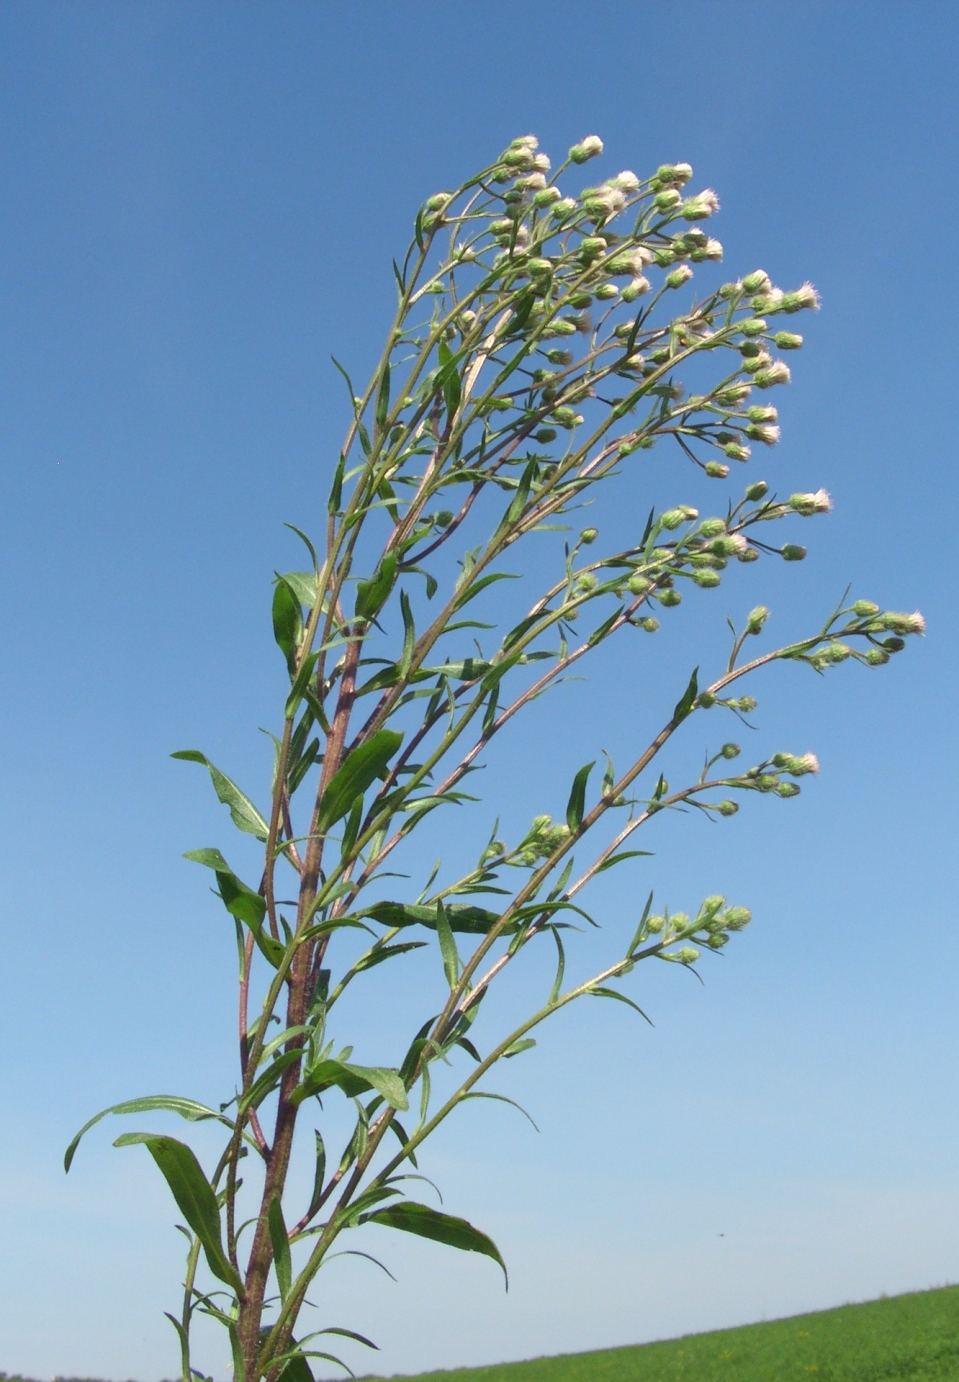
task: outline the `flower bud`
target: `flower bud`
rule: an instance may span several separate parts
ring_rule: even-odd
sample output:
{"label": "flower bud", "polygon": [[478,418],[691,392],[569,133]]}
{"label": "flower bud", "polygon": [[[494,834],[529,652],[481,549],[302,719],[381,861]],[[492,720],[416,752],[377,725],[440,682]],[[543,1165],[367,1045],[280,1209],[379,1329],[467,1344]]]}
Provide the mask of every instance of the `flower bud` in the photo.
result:
{"label": "flower bud", "polygon": [[577,204],[574,199],[566,197],[554,202],[551,208],[551,215],[558,218],[564,218],[569,216],[577,210]]}
{"label": "flower bud", "polygon": [[692,578],[695,584],[702,588],[714,588],[720,585],[721,578],[718,572],[707,567],[706,569],[698,569],[693,572]]}
{"label": "flower bud", "polygon": [[886,664],[889,660],[889,655],[885,650],[878,648],[870,648],[865,654],[865,661],[870,666],[877,666]]}
{"label": "flower bud", "polygon": [[734,931],[739,930],[746,926],[752,919],[752,913],[747,907],[728,907],[725,913],[725,922],[727,930]]}
{"label": "flower bud", "polygon": [[723,452],[729,459],[741,462],[746,462],[749,458],[751,453],[750,448],[734,442],[723,446]]}
{"label": "flower bud", "polygon": [[745,498],[753,503],[763,498],[768,492],[768,484],[764,481],[760,480],[747,488],[745,492]]}
{"label": "flower bud", "polygon": [[564,405],[554,409],[551,416],[560,426],[568,430],[571,430],[583,422],[583,417],[572,408]]}
{"label": "flower bud", "polygon": [[925,634],[926,622],[920,612],[916,611],[912,614],[888,612],[883,615],[880,622],[882,628],[898,634]]}
{"label": "flower bud", "polygon": [[441,192],[428,198],[425,204],[427,210],[433,212],[443,209],[447,206],[452,199],[451,195],[446,192]]}
{"label": "flower bud", "polygon": [[790,313],[805,309],[818,309],[820,302],[818,293],[811,283],[806,282],[798,290],[784,294],[780,303],[781,310]]}
{"label": "flower bud", "polygon": [[532,200],[533,206],[540,209],[549,207],[560,200],[562,195],[559,189],[554,186],[544,187],[537,191]]}
{"label": "flower bud", "polygon": [[744,292],[751,294],[763,293],[773,286],[770,279],[764,270],[758,270],[749,274],[742,279],[740,285]]}
{"label": "flower bud", "polygon": [[807,554],[807,549],[801,545],[789,544],[785,544],[781,549],[781,555],[785,561],[799,561],[804,560]]}
{"label": "flower bud", "polygon": [[801,789],[798,784],[791,782],[779,783],[775,789],[776,793],[783,798],[793,797],[799,794]]}
{"label": "flower bud", "polygon": [[681,505],[673,509],[663,512],[660,517],[660,522],[663,528],[672,531],[679,527],[683,522],[690,521],[698,517],[698,512],[690,507]]}
{"label": "flower bud", "polygon": [[656,180],[663,184],[673,184],[684,185],[692,176],[693,171],[689,163],[680,163],[673,165],[661,165],[656,174]]}
{"label": "flower bud", "polygon": [[640,186],[640,180],[631,170],[624,170],[609,180],[611,184],[618,187],[623,191],[629,193],[637,191]]}
{"label": "flower bud", "polygon": [[693,947],[685,946],[670,956],[663,958],[669,958],[686,965],[694,963],[700,958],[700,952]]}
{"label": "flower bud", "polygon": [[681,194],[674,188],[667,188],[657,193],[653,200],[657,210],[665,214],[672,211],[681,204],[682,200]]}
{"label": "flower bud", "polygon": [[732,760],[739,756],[741,752],[741,747],[734,743],[730,742],[723,745],[721,752],[722,757],[727,760]]}
{"label": "flower bud", "polygon": [[647,593],[651,588],[652,582],[638,573],[634,573],[627,581],[627,588],[629,592],[635,595],[642,595]]}
{"label": "flower bud", "polygon": [[815,514],[829,512],[832,507],[831,497],[823,488],[814,493],[801,493],[793,494],[788,501],[789,507],[803,516],[811,516]]}
{"label": "flower bud", "polygon": [[725,408],[735,407],[747,399],[751,391],[751,385],[745,382],[727,386],[717,392],[714,399],[718,406]]}
{"label": "flower bud", "polygon": [[536,191],[543,190],[546,186],[546,179],[544,174],[539,171],[535,171],[515,181],[515,188],[526,191]]}
{"label": "flower bud", "polygon": [[596,588],[597,584],[597,578],[593,572],[585,572],[579,575],[576,582],[578,589],[587,592]]}
{"label": "flower bud", "polygon": [[501,157],[500,162],[508,168],[515,170],[525,170],[534,166],[534,157],[532,148],[522,144],[518,144],[505,151]]}
{"label": "flower bud", "polygon": [[719,803],[716,809],[722,816],[727,817],[731,816],[737,813],[739,809],[738,803],[732,800],[727,799]]}
{"label": "flower bud", "polygon": [[725,521],[719,518],[707,518],[700,524],[699,529],[700,534],[705,538],[710,539],[723,535],[726,531],[726,526]]}
{"label": "flower bud", "polygon": [[744,713],[749,713],[757,708],[758,703],[752,696],[741,696],[735,704],[737,709]]}
{"label": "flower bud", "polygon": [[754,375],[753,382],[759,388],[768,388],[780,384],[785,384],[789,382],[791,377],[789,368],[784,362],[777,360],[767,369],[761,370]]}
{"label": "flower bud", "polygon": [[603,284],[595,290],[595,295],[597,299],[605,301],[611,300],[619,295],[619,290],[614,284]]}
{"label": "flower bud", "polygon": [[766,330],[767,324],[765,320],[761,318],[753,318],[744,320],[740,324],[740,328],[744,335],[748,337],[760,336]]}
{"label": "flower bud", "polygon": [[653,617],[646,617],[639,621],[639,627],[650,633],[656,632],[659,628],[659,622]]}
{"label": "flower bud", "polygon": [[665,924],[665,917],[658,914],[648,917],[646,925],[647,931],[652,934],[658,934],[663,931]]}
{"label": "flower bud", "polygon": [[721,932],[717,932],[710,935],[706,941],[707,946],[714,950],[718,950],[725,946],[729,941],[729,937]]}
{"label": "flower bud", "polygon": [[803,337],[797,334],[781,331],[773,335],[773,341],[777,347],[784,350],[797,349],[801,348],[803,341]]}
{"label": "flower bud", "polygon": [[571,364],[573,360],[572,352],[563,349],[557,348],[551,348],[545,352],[547,360],[553,364],[565,367]]}
{"label": "flower bud", "polygon": [[580,538],[580,542],[586,545],[590,545],[595,541],[598,536],[598,530],[592,526],[581,531]]}
{"label": "flower bud", "polygon": [[599,155],[603,152],[603,142],[597,135],[590,135],[577,144],[573,145],[569,151],[569,160],[576,164],[582,164]]}
{"label": "flower bud", "polygon": [[747,548],[747,540],[739,533],[717,537],[711,544],[711,551],[719,556],[736,556]]}
{"label": "flower bud", "polygon": [[622,291],[622,300],[628,304],[640,296],[644,295],[650,291],[651,283],[644,275],[636,275],[631,281]]}
{"label": "flower bud", "polygon": [[769,609],[761,605],[753,608],[750,612],[747,618],[746,630],[749,634],[758,635],[763,627],[769,616]]}
{"label": "flower bud", "polygon": [[852,607],[855,614],[861,618],[869,618],[879,613],[879,606],[873,602],[866,600],[857,600]]}
{"label": "flower bud", "polygon": [[688,221],[696,221],[706,219],[719,210],[719,202],[715,192],[708,188],[698,194],[683,201],[680,214]]}
{"label": "flower bud", "polygon": [[708,461],[704,467],[704,473],[711,478],[726,478],[729,473],[729,466],[715,461]]}
{"label": "flower bud", "polygon": [[534,435],[535,440],[541,444],[547,444],[555,440],[558,434],[554,428],[545,427],[536,431]]}
{"label": "flower bud", "polygon": [[688,264],[682,264],[666,276],[665,282],[666,286],[672,289],[677,289],[681,287],[693,277],[693,270]]}
{"label": "flower bud", "polygon": [[665,607],[676,607],[681,603],[682,597],[680,593],[674,589],[669,588],[662,591],[658,596],[661,604]]}
{"label": "flower bud", "polygon": [[766,445],[775,445],[780,439],[781,432],[779,426],[750,424],[746,429],[746,435],[752,440],[761,442]]}

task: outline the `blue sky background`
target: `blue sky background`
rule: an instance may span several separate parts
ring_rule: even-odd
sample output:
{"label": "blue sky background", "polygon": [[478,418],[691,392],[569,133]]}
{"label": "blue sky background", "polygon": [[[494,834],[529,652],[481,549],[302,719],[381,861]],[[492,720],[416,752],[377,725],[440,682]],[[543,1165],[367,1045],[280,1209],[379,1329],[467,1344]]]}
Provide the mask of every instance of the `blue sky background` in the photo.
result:
{"label": "blue sky background", "polygon": [[[693,819],[657,823],[656,855],[594,896],[613,946],[650,886],[675,909],[716,890],[752,907],[757,921],[698,985],[666,965],[636,981],[655,1030],[599,1003],[566,1017],[495,1084],[529,1106],[542,1134],[505,1108],[463,1115],[426,1158],[452,1209],[491,1231],[511,1265],[509,1296],[489,1263],[380,1235],[398,1285],[359,1263],[331,1269],[320,1293],[323,1319],[375,1334],[383,1373],[603,1346],[746,1321],[959,1279],[959,1124],[956,986],[956,440],[957,8],[949,3],[502,3],[36,3],[0,7],[0,348],[3,930],[0,1065],[5,1134],[0,1145],[0,1370],[123,1378],[172,1377],[180,1248],[166,1191],[144,1154],[114,1151],[99,1128],[64,1179],[62,1148],[90,1112],[123,1097],[169,1089],[217,1101],[233,1084],[233,939],[183,849],[232,840],[204,776],[166,755],[197,745],[253,791],[269,767],[257,726],[274,721],[284,678],[268,629],[271,573],[299,562],[283,520],[317,531],[346,410],[331,350],[361,375],[377,353],[393,294],[388,258],[404,246],[416,205],[531,129],[555,158],[590,131],[607,141],[601,174],[685,158],[719,195],[728,275],[763,266],[786,287],[810,277],[824,297],[781,403],[785,441],[750,467],[783,490],[830,488],[837,510],[803,531],[812,551],[803,568],[753,566],[677,612],[662,635],[546,703],[482,782],[488,796],[507,790],[517,826],[538,810],[561,812],[571,773],[601,747],[623,748],[671,707],[691,662],[720,656],[724,617],[766,599],[781,637],[818,619],[852,580],[857,593],[928,615],[930,636],[880,673],[845,667],[821,681],[798,667],[759,685],[759,749],[817,750],[824,771],[796,803],[758,801],[718,828]],[[714,502],[726,492],[659,454],[597,515],[604,539],[641,522],[651,500]],[[387,1019],[358,1028],[357,1059],[386,1058]],[[730,730],[697,719],[682,760]],[[223,1378],[226,1359],[212,1336],[198,1361]]]}

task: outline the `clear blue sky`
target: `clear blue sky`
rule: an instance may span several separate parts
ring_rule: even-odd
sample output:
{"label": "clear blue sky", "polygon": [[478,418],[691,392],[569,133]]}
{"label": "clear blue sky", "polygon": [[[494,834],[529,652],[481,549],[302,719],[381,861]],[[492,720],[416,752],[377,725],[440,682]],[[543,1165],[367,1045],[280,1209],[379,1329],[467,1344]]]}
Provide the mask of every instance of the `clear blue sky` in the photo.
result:
{"label": "clear blue sky", "polygon": [[[62,1148],[88,1114],[117,1099],[169,1089],[216,1101],[233,1081],[231,939],[183,849],[230,840],[205,779],[166,755],[195,744],[246,784],[266,770],[262,735],[282,688],[267,618],[271,574],[296,562],[282,520],[316,530],[345,413],[330,351],[362,373],[376,351],[392,295],[388,257],[404,246],[415,205],[530,129],[554,156],[588,132],[606,140],[605,173],[685,158],[723,200],[717,223],[730,275],[761,265],[786,286],[810,277],[824,296],[782,404],[785,439],[758,473],[785,490],[829,488],[837,510],[811,530],[806,566],[754,575],[684,611],[644,680],[611,660],[598,685],[565,691],[514,749],[524,814],[561,807],[570,771],[666,704],[694,641],[764,595],[784,630],[827,609],[844,589],[928,615],[929,637],[878,674],[846,667],[821,682],[799,668],[759,689],[762,748],[818,751],[824,771],[796,803],[759,802],[719,829],[684,820],[659,832],[656,858],[600,896],[600,916],[613,929],[649,885],[676,908],[717,890],[752,907],[757,921],[699,986],[666,965],[638,982],[655,1030],[599,1004],[561,1024],[497,1086],[524,1099],[543,1132],[505,1111],[457,1124],[431,1154],[448,1206],[492,1232],[512,1268],[508,1298],[490,1265],[431,1246],[381,1245],[401,1283],[351,1265],[324,1285],[327,1320],[376,1333],[384,1373],[612,1345],[959,1279],[959,1024],[956,1013],[956,446],[959,13],[953,3],[524,3],[56,3],[10,0],[0,8],[0,386],[3,852],[0,1074],[5,1131],[0,1150],[0,1370],[144,1379],[174,1375],[176,1342],[161,1312],[176,1303],[180,1248],[165,1190],[144,1155],[114,1151],[100,1129],[64,1179]],[[670,499],[699,499],[701,487],[677,468]],[[647,497],[638,479],[619,502],[639,514]],[[222,1378],[226,1361],[211,1342],[199,1360]],[[553,714],[573,726],[561,750]]]}

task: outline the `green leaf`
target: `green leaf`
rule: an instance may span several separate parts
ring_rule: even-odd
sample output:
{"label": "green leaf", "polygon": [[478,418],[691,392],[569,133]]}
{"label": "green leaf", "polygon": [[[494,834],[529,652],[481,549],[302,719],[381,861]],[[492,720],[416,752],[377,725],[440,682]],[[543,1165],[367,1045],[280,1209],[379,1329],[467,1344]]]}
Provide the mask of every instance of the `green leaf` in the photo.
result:
{"label": "green leaf", "polygon": [[596,869],[596,875],[630,858],[637,857],[653,857],[651,851],[624,851],[617,854],[613,854]]}
{"label": "green leaf", "polygon": [[295,656],[303,630],[303,621],[300,600],[285,578],[277,575],[272,605],[272,618],[275,641],[286,658],[291,674],[295,669]]}
{"label": "green leaf", "polygon": [[267,823],[252,803],[229,778],[213,765],[201,752],[194,750],[185,750],[172,753],[172,758],[201,764],[208,768],[218,799],[229,808],[232,819],[237,828],[265,842],[268,837],[269,831]]}
{"label": "green leaf", "polygon": [[575,833],[581,826],[585,811],[585,795],[588,778],[595,763],[591,762],[579,770],[574,779],[568,802],[566,814],[567,823],[571,832]]}
{"label": "green leaf", "polygon": [[396,552],[388,552],[383,557],[370,579],[358,581],[355,604],[355,618],[372,621],[381,610],[394,584],[397,572],[398,558]]}
{"label": "green leaf", "polygon": [[458,373],[457,360],[446,343],[441,341],[438,347],[438,356],[440,367],[438,374],[438,382],[442,390],[447,411],[447,426],[459,408],[461,397],[461,381]]}
{"label": "green leaf", "polygon": [[225,1255],[222,1247],[219,1209],[215,1192],[206,1178],[192,1149],[173,1138],[143,1133],[124,1134],[114,1146],[127,1146],[141,1143],[146,1146],[167,1182],[177,1204],[188,1224],[201,1242],[211,1273],[237,1291],[242,1291],[242,1282]]}
{"label": "green leaf", "polygon": [[454,989],[459,978],[461,964],[453,934],[443,903],[439,901],[436,907],[436,927],[443,964],[444,971],[450,990]]}
{"label": "green leaf", "polygon": [[692,711],[698,692],[698,666],[693,671],[688,685],[682,697],[675,707],[673,719],[678,723],[685,719]]}
{"label": "green leaf", "polygon": [[399,1072],[393,1069],[376,1067],[365,1067],[334,1060],[324,1060],[312,1066],[302,1084],[296,1089],[291,1097],[291,1102],[297,1104],[332,1087],[339,1087],[347,1097],[353,1098],[373,1088],[395,1109],[402,1112],[408,1108],[407,1093]]}
{"label": "green leaf", "polygon": [[278,967],[284,952],[284,946],[262,929],[266,911],[266,899],[251,889],[236,876],[218,849],[205,848],[185,853],[183,857],[215,870],[220,897],[229,913],[249,927],[260,950],[272,966]]}
{"label": "green leaf", "polygon": [[96,1124],[109,1115],[120,1115],[156,1111],[171,1111],[189,1121],[201,1121],[212,1118],[231,1128],[235,1125],[223,1115],[193,1100],[171,1095],[158,1095],[141,1097],[108,1107],[89,1120],[72,1140],[64,1155],[64,1169],[68,1173],[81,1138]]}
{"label": "green leaf", "polygon": [[461,1103],[469,1099],[490,1099],[505,1103],[517,1109],[532,1125],[536,1131],[540,1131],[532,1116],[519,1104],[514,1100],[500,1094],[488,1091],[471,1091],[461,1095]]}
{"label": "green leaf", "polygon": [[403,734],[383,728],[349,754],[329,783],[318,806],[316,828],[319,833],[324,833],[350,810],[358,796],[362,796],[375,779],[385,776],[387,765],[402,743]]}
{"label": "green leaf", "polygon": [[520,579],[517,575],[510,573],[491,573],[484,576],[465,589],[464,593],[458,596],[453,606],[454,611],[458,611],[467,603],[478,595],[481,591],[494,582],[505,579]]}
{"label": "green leaf", "polygon": [[509,1048],[502,1053],[505,1058],[511,1058],[526,1051],[535,1047],[537,1043],[535,1039],[529,1038],[514,1041]]}
{"label": "green leaf", "polygon": [[590,995],[622,1002],[633,1009],[652,1026],[654,1025],[648,1016],[635,1002],[624,995],[610,988],[602,986],[596,986],[585,990]]}
{"label": "green leaf", "polygon": [[364,1221],[410,1233],[466,1251],[478,1252],[491,1258],[502,1268],[508,1285],[506,1266],[498,1249],[491,1239],[464,1219],[446,1214],[416,1202],[407,1201],[377,1210],[363,1217]]}
{"label": "green leaf", "polygon": [[377,429],[381,432],[385,429],[389,411],[390,395],[391,370],[388,363],[384,367],[377,394],[375,409],[375,422]]}
{"label": "green leaf", "polygon": [[315,606],[318,595],[317,578],[315,572],[288,572],[282,574],[281,579],[287,584],[302,605],[311,610]]}
{"label": "green leaf", "polygon": [[[390,928],[422,924],[432,930],[437,930],[437,905],[427,906],[384,901],[374,904],[361,913]],[[500,919],[501,914],[469,904],[445,903],[446,921],[453,933],[486,934]],[[504,934],[510,934],[517,929],[518,923],[514,920],[504,929]]]}
{"label": "green leaf", "polygon": [[285,706],[285,714],[288,718],[293,716],[300,702],[308,693],[308,685],[320,652],[314,652],[303,658],[292,684]]}
{"label": "green leaf", "polygon": [[295,1048],[282,1053],[259,1075],[245,1095],[238,1101],[238,1113],[242,1113],[251,1108],[257,1108],[279,1082],[286,1068],[302,1057],[302,1049]]}
{"label": "green leaf", "polygon": [[315,1162],[314,1185],[310,1203],[306,1217],[310,1218],[318,1210],[324,1186],[326,1163],[326,1154],[323,1139],[319,1131],[315,1129]]}
{"label": "green leaf", "polygon": [[400,605],[404,628],[404,639],[402,651],[398,666],[398,673],[400,677],[406,677],[410,669],[416,642],[415,633],[415,627],[409,598],[404,590],[400,592]]}
{"label": "green leaf", "polygon": [[[304,1354],[296,1353],[289,1356],[276,1382],[314,1382],[313,1374]],[[341,1361],[326,1354],[311,1354],[342,1365]]]}
{"label": "green leaf", "polygon": [[281,1302],[285,1303],[292,1284],[292,1266],[289,1240],[279,1198],[275,1198],[270,1201],[268,1212],[268,1224],[273,1251],[274,1261]]}
{"label": "green leaf", "polygon": [[346,455],[341,455],[337,465],[328,501],[328,511],[332,516],[339,512],[342,498],[342,490],[345,468]]}

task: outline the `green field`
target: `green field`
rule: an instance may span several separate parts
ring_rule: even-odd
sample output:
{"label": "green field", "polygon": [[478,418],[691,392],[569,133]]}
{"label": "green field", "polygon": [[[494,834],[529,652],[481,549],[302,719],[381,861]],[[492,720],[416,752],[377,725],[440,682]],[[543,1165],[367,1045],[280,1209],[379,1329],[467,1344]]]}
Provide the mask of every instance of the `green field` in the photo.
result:
{"label": "green field", "polygon": [[811,1382],[897,1382],[900,1378],[915,1382],[959,1382],[959,1285],[764,1323],[636,1346],[508,1364],[419,1375],[415,1382]]}
{"label": "green field", "polygon": [[[476,1368],[422,1374],[405,1382],[811,1382],[899,1382],[959,1382],[959,1285],[773,1321],[649,1344]],[[29,1379],[0,1372],[0,1382],[33,1382]],[[90,1382],[78,1379],[60,1379],[56,1382]]]}

